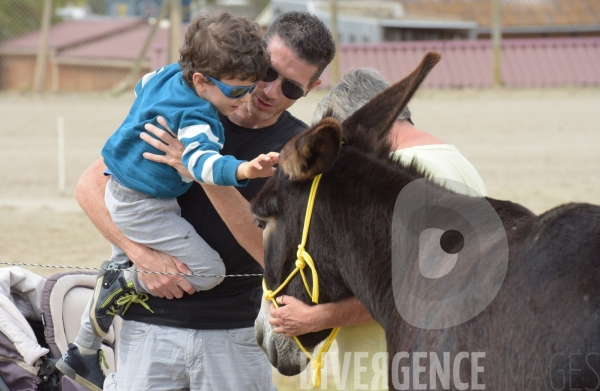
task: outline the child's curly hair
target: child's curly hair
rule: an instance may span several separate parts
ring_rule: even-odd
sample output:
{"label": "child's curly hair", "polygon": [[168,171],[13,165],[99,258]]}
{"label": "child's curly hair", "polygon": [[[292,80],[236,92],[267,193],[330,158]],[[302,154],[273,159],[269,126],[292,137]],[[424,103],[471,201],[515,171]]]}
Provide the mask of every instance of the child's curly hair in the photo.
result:
{"label": "child's curly hair", "polygon": [[193,87],[193,74],[197,72],[208,75],[216,79],[238,78],[242,80],[258,81],[263,79],[270,65],[270,56],[259,26],[251,20],[245,17],[237,17],[226,11],[222,11],[217,14],[202,14],[192,21],[186,33],[185,42],[180,51],[180,59],[179,64],[183,70],[183,78],[189,85]]}

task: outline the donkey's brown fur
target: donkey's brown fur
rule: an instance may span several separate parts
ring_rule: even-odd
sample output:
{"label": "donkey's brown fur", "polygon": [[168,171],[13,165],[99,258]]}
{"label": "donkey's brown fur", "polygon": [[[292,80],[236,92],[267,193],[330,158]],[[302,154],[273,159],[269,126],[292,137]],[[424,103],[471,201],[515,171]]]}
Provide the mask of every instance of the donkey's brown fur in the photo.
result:
{"label": "donkey's brown fur", "polygon": [[[332,165],[338,156],[341,143],[341,137],[342,130],[340,124],[332,118],[325,118],[316,126],[306,131],[314,135],[311,137],[302,137],[296,136],[285,145],[280,154],[282,170],[293,181],[297,181],[306,180],[314,177]],[[335,131],[321,132],[321,129],[328,127]],[[324,159],[319,157],[327,157]]]}
{"label": "donkey's brown fur", "polygon": [[[510,249],[508,269],[503,285],[493,302],[476,317],[461,325],[440,330],[425,330],[414,327],[404,321],[396,309],[392,292],[391,237],[393,209],[398,194],[411,181],[425,176],[414,167],[402,165],[389,159],[390,145],[385,141],[388,130],[428,72],[440,60],[436,53],[427,56],[415,72],[379,95],[341,125],[344,145],[339,144],[340,125],[330,119],[298,136],[285,147],[281,159],[282,168],[270,179],[252,205],[254,215],[267,223],[265,246],[265,279],[269,287],[277,287],[293,269],[297,246],[300,240],[307,198],[314,175],[323,173],[316,200],[307,247],[317,265],[320,282],[320,302],[331,302],[355,295],[386,331],[391,372],[393,355],[398,352],[442,352],[486,352],[484,363],[487,371],[478,375],[486,390],[544,389],[593,389],[600,384],[600,214],[600,207],[587,204],[564,205],[536,217],[524,207],[510,202],[488,199],[504,224]],[[282,293],[310,302],[300,278],[292,279]],[[299,337],[306,346],[313,347],[326,336],[329,330]],[[462,382],[472,378],[468,359],[460,368]],[[429,371],[422,374],[421,383],[429,385]],[[432,191],[451,192],[432,183]],[[390,389],[394,389],[394,373],[389,373]]]}

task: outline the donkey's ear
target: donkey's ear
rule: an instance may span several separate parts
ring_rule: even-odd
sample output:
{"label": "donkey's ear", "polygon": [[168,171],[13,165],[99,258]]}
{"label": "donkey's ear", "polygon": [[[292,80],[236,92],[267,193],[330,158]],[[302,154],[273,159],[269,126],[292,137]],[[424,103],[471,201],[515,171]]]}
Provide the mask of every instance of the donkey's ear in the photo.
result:
{"label": "donkey's ear", "polygon": [[440,53],[432,51],[427,53],[420,64],[409,76],[388,88],[379,94],[343,122],[344,134],[344,139],[349,140],[358,133],[367,132],[360,136],[366,136],[370,139],[375,140],[383,140],[386,136],[399,115],[406,106],[424,79],[434,66],[440,61],[441,57]]}
{"label": "donkey's ear", "polygon": [[282,170],[292,181],[301,181],[311,179],[317,175],[326,171],[331,167],[338,157],[341,147],[341,126],[338,121],[332,118],[325,118],[318,124],[297,135],[288,142],[283,148],[280,154],[279,163]]}

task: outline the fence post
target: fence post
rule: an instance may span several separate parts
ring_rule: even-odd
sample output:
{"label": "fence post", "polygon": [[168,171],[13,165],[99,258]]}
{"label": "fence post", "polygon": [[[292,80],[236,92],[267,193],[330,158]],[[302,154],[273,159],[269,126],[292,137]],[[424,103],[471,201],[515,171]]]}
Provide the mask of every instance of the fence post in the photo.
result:
{"label": "fence post", "polygon": [[37,93],[41,92],[45,76],[45,73],[47,65],[48,38],[52,12],[52,0],[45,0],[41,24],[41,30],[40,41],[37,52],[33,87],[33,91]]}
{"label": "fence post", "polygon": [[167,10],[169,7],[170,0],[164,0],[160,8],[155,22],[145,40],[131,69],[128,73],[127,76],[112,89],[112,93],[116,95],[123,93],[134,81],[138,76],[143,61],[159,27],[160,22],[166,15]]}
{"label": "fence post", "polygon": [[501,0],[492,0],[492,19],[491,32],[493,52],[493,80],[494,86],[502,86],[500,61],[501,59],[501,38],[502,34],[501,25]]}
{"label": "fence post", "polygon": [[339,82],[339,52],[338,41],[339,43],[338,34],[337,23],[338,15],[337,0],[329,0],[330,10],[330,23],[331,33],[333,37],[334,41],[336,45],[336,52],[331,64],[332,74],[332,86]]}
{"label": "fence post", "polygon": [[181,0],[171,0],[170,15],[170,21],[169,44],[169,63],[175,62],[179,60],[179,50],[181,42],[182,9]]}
{"label": "fence post", "polygon": [[65,169],[65,146],[64,125],[64,121],[63,116],[58,116],[57,121],[57,129],[58,163],[58,180],[59,194],[64,197],[65,191],[65,184],[66,180]]}

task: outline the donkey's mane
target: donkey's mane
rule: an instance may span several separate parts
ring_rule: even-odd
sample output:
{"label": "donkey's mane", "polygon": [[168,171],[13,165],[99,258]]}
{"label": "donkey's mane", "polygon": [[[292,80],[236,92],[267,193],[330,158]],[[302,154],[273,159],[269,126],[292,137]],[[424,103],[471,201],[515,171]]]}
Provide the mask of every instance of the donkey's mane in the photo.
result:
{"label": "donkey's mane", "polygon": [[365,132],[358,132],[347,138],[343,138],[344,142],[340,155],[347,154],[356,153],[360,155],[360,159],[364,159],[364,164],[374,164],[381,167],[384,170],[389,170],[400,175],[413,179],[426,178],[431,178],[430,172],[417,162],[416,158],[407,164],[398,159],[394,158],[390,151],[392,151],[392,145],[390,141],[386,139],[373,141],[367,137]]}
{"label": "donkey's mane", "polygon": [[[396,171],[404,173],[410,177],[421,178],[431,178],[430,172],[422,166],[414,159],[408,164],[394,158],[390,153],[393,149],[392,141],[386,138],[374,140],[375,135],[367,133],[367,129],[362,129],[359,125],[358,129],[352,129],[352,133],[349,135],[342,133],[342,152],[350,150],[355,151],[365,157],[368,157],[380,162],[387,162],[389,166]],[[333,111],[330,107],[322,116],[318,122],[320,122],[327,118],[332,118],[337,120],[334,115]]]}

